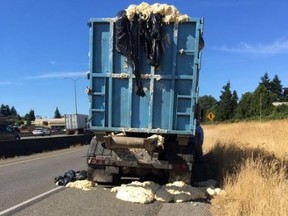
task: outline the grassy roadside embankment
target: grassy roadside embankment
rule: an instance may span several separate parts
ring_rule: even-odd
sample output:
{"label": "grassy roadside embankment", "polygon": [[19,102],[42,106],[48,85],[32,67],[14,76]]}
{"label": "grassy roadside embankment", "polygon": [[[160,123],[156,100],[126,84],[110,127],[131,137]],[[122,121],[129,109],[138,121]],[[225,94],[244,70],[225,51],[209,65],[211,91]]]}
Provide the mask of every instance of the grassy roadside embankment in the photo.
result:
{"label": "grassy roadside embankment", "polygon": [[220,181],[220,186],[225,192],[220,195],[213,198],[211,211],[213,215],[226,215],[265,216],[288,215],[288,143],[288,120],[281,120],[282,121],[256,122],[245,122],[229,124],[209,125],[204,125],[205,140],[203,148],[213,172],[213,177]]}

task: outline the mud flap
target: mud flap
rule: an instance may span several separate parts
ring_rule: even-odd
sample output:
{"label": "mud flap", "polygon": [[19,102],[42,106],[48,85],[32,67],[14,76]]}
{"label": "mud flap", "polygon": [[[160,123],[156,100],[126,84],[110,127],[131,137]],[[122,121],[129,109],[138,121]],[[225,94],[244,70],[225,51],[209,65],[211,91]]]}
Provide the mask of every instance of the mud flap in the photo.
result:
{"label": "mud flap", "polygon": [[113,182],[115,178],[119,173],[119,168],[100,165],[94,165],[90,164],[89,159],[89,157],[94,157],[97,155],[103,156],[103,157],[112,155],[112,151],[108,149],[103,148],[102,143],[103,142],[97,141],[97,136],[94,136],[91,140],[87,153],[87,166],[88,164],[87,173],[87,177],[89,181],[92,181],[104,183],[113,183]]}
{"label": "mud flap", "polygon": [[114,170],[117,169],[118,171],[118,168],[114,168],[113,172],[110,172],[109,170],[93,168],[92,167],[88,167],[87,176],[88,176],[88,180],[93,182],[104,183],[116,183],[119,181],[120,177],[119,172],[118,174],[117,171]]}

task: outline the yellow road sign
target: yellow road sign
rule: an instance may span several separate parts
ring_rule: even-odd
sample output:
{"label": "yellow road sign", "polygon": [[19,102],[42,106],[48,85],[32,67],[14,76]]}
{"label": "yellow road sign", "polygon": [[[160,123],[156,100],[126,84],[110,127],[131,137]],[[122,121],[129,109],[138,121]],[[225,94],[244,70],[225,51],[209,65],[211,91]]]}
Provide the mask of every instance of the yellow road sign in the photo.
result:
{"label": "yellow road sign", "polygon": [[215,114],[213,112],[209,112],[207,115],[207,118],[211,121],[213,121],[215,117]]}

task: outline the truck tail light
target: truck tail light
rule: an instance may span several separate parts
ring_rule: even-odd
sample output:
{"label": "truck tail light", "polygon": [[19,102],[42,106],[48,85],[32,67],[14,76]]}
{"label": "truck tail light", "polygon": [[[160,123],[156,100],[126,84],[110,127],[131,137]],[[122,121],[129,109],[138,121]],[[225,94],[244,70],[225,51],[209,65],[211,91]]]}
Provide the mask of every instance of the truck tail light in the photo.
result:
{"label": "truck tail light", "polygon": [[188,171],[188,169],[189,169],[187,164],[185,163],[173,163],[172,165],[172,169],[178,171]]}
{"label": "truck tail light", "polygon": [[97,165],[105,165],[105,160],[97,159],[94,157],[90,158],[88,158],[87,162],[88,160],[88,164]]}

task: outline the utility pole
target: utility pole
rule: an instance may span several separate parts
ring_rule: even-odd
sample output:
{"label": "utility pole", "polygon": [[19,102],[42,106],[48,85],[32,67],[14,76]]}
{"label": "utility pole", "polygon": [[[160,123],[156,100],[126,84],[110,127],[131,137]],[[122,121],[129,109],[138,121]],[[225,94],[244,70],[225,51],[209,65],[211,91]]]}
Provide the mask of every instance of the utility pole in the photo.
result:
{"label": "utility pole", "polygon": [[74,78],[68,77],[64,77],[64,79],[69,79],[73,81],[74,85],[74,96],[75,110],[75,114],[79,113],[77,111],[77,87],[76,82],[83,77]]}

